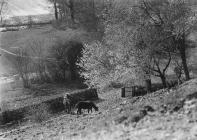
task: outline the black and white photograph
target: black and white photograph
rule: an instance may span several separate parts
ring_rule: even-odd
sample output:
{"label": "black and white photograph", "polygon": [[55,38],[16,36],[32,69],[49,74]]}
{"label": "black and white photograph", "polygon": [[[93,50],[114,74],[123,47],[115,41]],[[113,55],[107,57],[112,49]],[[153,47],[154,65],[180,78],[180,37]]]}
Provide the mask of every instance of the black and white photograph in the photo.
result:
{"label": "black and white photograph", "polygon": [[0,0],[0,140],[197,140],[197,0]]}

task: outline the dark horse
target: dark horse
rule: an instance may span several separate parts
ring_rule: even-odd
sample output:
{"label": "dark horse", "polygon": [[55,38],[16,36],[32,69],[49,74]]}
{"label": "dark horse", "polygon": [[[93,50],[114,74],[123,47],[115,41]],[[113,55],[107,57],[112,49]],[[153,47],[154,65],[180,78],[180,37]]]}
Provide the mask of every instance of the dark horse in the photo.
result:
{"label": "dark horse", "polygon": [[75,107],[76,109],[77,107],[77,114],[81,114],[82,113],[81,110],[84,109],[88,109],[88,114],[90,110],[92,113],[92,108],[94,108],[96,112],[97,110],[98,112],[98,107],[95,105],[96,104],[91,101],[81,101],[77,103]]}

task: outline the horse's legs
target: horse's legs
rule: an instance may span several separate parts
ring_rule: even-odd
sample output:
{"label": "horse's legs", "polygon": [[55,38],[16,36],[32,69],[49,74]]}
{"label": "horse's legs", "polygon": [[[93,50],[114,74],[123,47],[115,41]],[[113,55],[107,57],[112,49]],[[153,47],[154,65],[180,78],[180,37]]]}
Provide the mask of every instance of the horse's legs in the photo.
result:
{"label": "horse's legs", "polygon": [[68,113],[70,113],[70,108],[68,106]]}
{"label": "horse's legs", "polygon": [[79,108],[78,107],[77,114],[81,114],[81,109]]}
{"label": "horse's legs", "polygon": [[71,113],[71,105],[69,105],[68,108],[68,112]]}

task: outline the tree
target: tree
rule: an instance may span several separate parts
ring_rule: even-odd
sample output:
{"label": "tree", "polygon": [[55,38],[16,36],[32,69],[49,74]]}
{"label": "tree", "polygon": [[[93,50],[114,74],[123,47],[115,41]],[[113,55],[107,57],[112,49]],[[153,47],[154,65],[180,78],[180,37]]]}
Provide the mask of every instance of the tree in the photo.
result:
{"label": "tree", "polygon": [[53,4],[54,12],[55,19],[58,20],[58,6],[56,5],[58,5],[57,1],[59,0],[49,0],[49,2],[51,2]]}
{"label": "tree", "polygon": [[197,22],[197,19],[193,9],[192,10],[188,4],[188,3],[183,0],[170,0],[172,1],[164,0],[142,0],[140,8],[143,12],[147,21],[149,21],[155,28],[159,28],[164,34],[165,36],[156,44],[160,44],[162,42],[170,39],[173,40],[173,45],[171,49],[172,51],[177,50],[177,53],[179,53],[181,58],[184,71],[186,80],[190,79],[187,63],[186,56],[186,51],[188,47],[186,40],[187,37],[191,32],[194,26]]}
{"label": "tree", "polygon": [[143,49],[136,49],[138,45],[145,47],[141,44],[143,41],[139,39],[135,40],[139,34],[136,34],[137,30],[133,21],[137,21],[135,15],[131,18],[130,4],[126,3],[122,4],[123,3],[109,3],[106,10],[104,11],[103,15],[105,30],[103,41],[98,41],[86,46],[84,49],[82,60],[80,66],[84,68],[85,71],[81,73],[87,80],[90,85],[99,86],[97,87],[103,88],[113,82],[123,83],[123,85],[129,83],[133,85],[136,84],[141,84],[145,81],[148,92],[151,91],[150,68],[150,59],[147,51],[143,51]]}
{"label": "tree", "polygon": [[[160,56],[155,57],[154,55],[153,60],[153,66],[151,68],[152,72],[153,70],[153,75],[161,78],[162,83],[164,88],[168,87],[167,86],[166,75],[166,71],[170,64],[172,59],[171,57],[171,53],[169,51],[168,55],[164,54],[163,54]],[[162,60],[163,60],[165,59],[167,60],[166,64],[163,64]],[[162,67],[162,63],[163,65]]]}
{"label": "tree", "polygon": [[29,77],[29,73],[31,69],[30,64],[31,66],[30,59],[25,56],[29,56],[27,54],[27,50],[24,48],[17,48],[13,51],[15,52],[13,53],[17,55],[13,55],[8,53],[5,55],[8,60],[13,64],[15,69],[16,69],[20,76],[23,82],[24,89],[25,88],[30,88],[31,85]]}
{"label": "tree", "polygon": [[5,15],[4,14],[6,13],[7,7],[7,3],[8,5],[7,0],[0,0],[0,21],[2,24],[3,20],[3,19]]}
{"label": "tree", "polygon": [[[151,91],[151,76],[152,74],[160,77],[164,87],[166,87],[166,72],[172,60],[172,55],[180,53],[181,59],[184,66],[185,64],[185,70],[186,79],[190,79],[187,70],[187,65],[185,52],[188,47],[184,41],[182,36],[186,37],[186,33],[192,28],[195,22],[195,18],[191,18],[191,9],[181,0],[174,0],[170,1],[166,0],[142,0],[136,3],[132,1],[128,1],[125,3],[121,3],[116,1],[112,3],[104,13],[104,23],[105,31],[102,43],[98,42],[88,45],[87,49],[84,53],[83,64],[84,68],[88,72],[81,73],[86,77],[88,77],[97,84],[101,84],[99,80],[95,80],[99,77],[101,79],[103,78],[102,82],[107,81],[120,80],[120,78],[127,74],[123,72],[122,73],[118,73],[116,68],[127,68],[127,71],[135,71],[133,74],[137,71],[140,73],[141,79],[144,79],[147,86],[147,91]],[[130,66],[125,66],[125,61],[128,65],[129,58],[133,58],[131,62],[129,62]],[[97,67],[103,70],[94,70],[93,66]],[[112,63],[113,58],[118,63]],[[125,51],[130,52],[126,54],[123,52]],[[109,54],[104,52],[106,51],[111,53]],[[102,76],[108,77],[108,80]],[[99,49],[100,53],[97,53]],[[115,76],[116,73],[119,76]],[[185,30],[187,26],[187,31]]]}
{"label": "tree", "polygon": [[[88,31],[92,31],[96,32],[100,30],[101,26],[99,24],[99,17],[101,14],[105,6],[104,1],[88,0],[51,0],[49,1],[56,5],[55,7],[54,5],[54,11],[58,11],[58,13],[56,15],[58,14],[58,19],[59,19],[58,23],[62,24],[60,25],[65,25],[71,27],[76,27],[76,26],[85,28]],[[58,10],[55,10],[56,9]],[[56,19],[57,21],[57,18]]]}
{"label": "tree", "polygon": [[71,42],[73,41],[69,42],[68,41],[68,45],[69,47],[66,55],[67,57],[68,62],[70,71],[71,73],[71,80],[74,81],[78,79],[79,79],[79,74],[78,74],[80,67],[76,66],[78,65],[76,64],[80,62],[80,58],[82,57],[82,53],[83,45],[79,42]]}
{"label": "tree", "polygon": [[57,21],[59,18],[59,14],[61,18],[63,18],[67,15],[66,13],[68,10],[66,9],[69,9],[70,14],[70,18],[71,18],[73,24],[75,22],[75,18],[74,16],[75,12],[74,7],[74,0],[49,0],[52,4],[53,2],[54,8],[54,14]]}
{"label": "tree", "polygon": [[32,16],[28,16],[28,28],[32,28],[33,24],[34,20],[33,22]]}
{"label": "tree", "polygon": [[55,17],[57,21],[58,19],[58,11],[57,4],[56,0],[53,0],[54,7]]}
{"label": "tree", "polygon": [[87,43],[84,47],[83,52],[83,56],[80,61],[79,66],[82,67],[81,75],[86,79],[86,83],[91,87],[92,86],[99,87],[97,88],[102,89],[109,85],[113,82],[117,82],[120,83],[125,84],[128,82],[133,83],[135,79],[136,80],[137,76],[137,72],[140,72],[140,70],[136,64],[134,64],[135,59],[131,56],[125,51],[118,47],[114,48],[109,44],[104,44],[104,42],[101,42],[97,41],[89,45]]}

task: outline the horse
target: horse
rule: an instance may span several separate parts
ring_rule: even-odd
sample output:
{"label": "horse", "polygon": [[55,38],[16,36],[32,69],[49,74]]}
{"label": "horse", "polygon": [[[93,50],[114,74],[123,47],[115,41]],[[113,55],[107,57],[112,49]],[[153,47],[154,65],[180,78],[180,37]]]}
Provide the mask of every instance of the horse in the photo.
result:
{"label": "horse", "polygon": [[91,101],[80,101],[76,104],[75,108],[77,108],[77,114],[81,114],[82,113],[81,110],[84,109],[88,109],[88,114],[91,110],[92,113],[92,108],[94,108],[96,112],[97,110],[98,112],[98,107],[95,105],[96,104]]}

